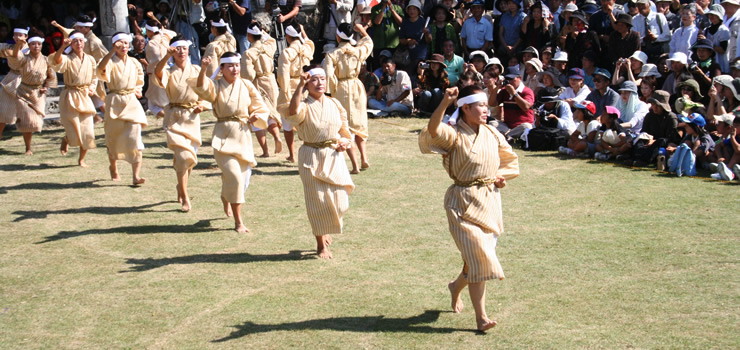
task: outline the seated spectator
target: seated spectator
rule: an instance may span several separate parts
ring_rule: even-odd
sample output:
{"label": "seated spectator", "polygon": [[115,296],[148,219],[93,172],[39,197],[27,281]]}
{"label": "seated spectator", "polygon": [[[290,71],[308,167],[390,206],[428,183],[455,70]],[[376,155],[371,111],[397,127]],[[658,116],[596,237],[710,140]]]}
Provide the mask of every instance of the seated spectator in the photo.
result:
{"label": "seated spectator", "polygon": [[676,85],[681,81],[680,76],[683,74],[688,73],[687,67],[688,65],[688,60],[686,54],[681,52],[677,52],[670,55],[670,59],[666,60],[666,64],[670,66],[671,73],[666,79],[662,86],[662,90],[667,91],[672,94],[676,92]]}
{"label": "seated spectator", "polygon": [[708,93],[710,100],[707,110],[707,119],[711,121],[717,116],[729,113],[733,115],[736,111],[740,111],[740,79],[734,79],[730,76],[726,75],[721,75],[713,78],[713,84]]}
{"label": "seated spectator", "polygon": [[699,39],[691,49],[692,53],[692,60],[695,65],[691,72],[694,78],[699,84],[702,92],[706,94],[711,86],[713,77],[721,75],[721,70],[719,65],[715,59],[715,53],[711,42],[707,39]]}
{"label": "seated spectator", "polygon": [[730,38],[730,32],[727,26],[724,25],[722,21],[725,14],[724,8],[718,4],[714,4],[706,14],[711,24],[711,25],[704,30],[704,35],[710,42],[716,54],[716,60],[720,67],[721,73],[726,74],[730,72],[729,63],[730,56],[728,50],[727,52]]}
{"label": "seated spectator", "polygon": [[383,50],[379,52],[378,56],[378,68],[373,71],[374,75],[379,79],[383,74],[383,67],[382,63],[388,58],[392,58],[392,54],[390,50]]}
{"label": "seated spectator", "polygon": [[538,74],[542,71],[542,64],[540,60],[536,58],[533,58],[525,62],[525,73],[524,84],[529,88],[536,94],[542,86],[541,86],[538,78]]}
{"label": "seated spectator", "polygon": [[558,78],[551,72],[547,70],[543,70],[542,72],[538,73],[538,80],[540,85],[544,88],[551,88],[555,89],[558,93],[559,96],[565,89]]}
{"label": "seated spectator", "polygon": [[[678,93],[679,91],[678,98],[683,98],[684,103],[688,101],[689,102],[696,102],[700,103],[704,105],[708,104],[708,101],[705,101],[705,97],[701,94],[698,82],[693,79],[689,79],[682,82],[677,85]],[[676,107],[676,113],[682,113],[682,111],[678,111]]]}
{"label": "seated spectator", "polygon": [[641,50],[641,41],[639,33],[633,30],[632,19],[630,15],[623,13],[619,15],[614,24],[615,30],[611,32],[608,40],[609,44],[606,57],[602,57],[608,62],[608,67],[618,66],[620,59],[629,57],[635,52]]}
{"label": "seated spectator", "polygon": [[646,76],[641,79],[641,83],[639,87],[639,100],[643,102],[647,103],[647,101],[658,88],[657,85],[657,79],[653,76]]}
{"label": "seated spectator", "polygon": [[729,181],[733,179],[740,179],[740,117],[735,117],[732,124],[732,128],[728,142],[724,140],[726,147],[732,146],[733,154],[731,158],[725,162],[719,162],[717,167],[718,175],[713,174],[712,178]]}
{"label": "seated spectator", "polygon": [[542,127],[558,128],[563,136],[569,137],[576,128],[570,106],[566,103],[559,99],[557,90],[553,88],[543,88],[539,94],[538,101],[541,105],[538,109],[537,117],[535,121],[535,128]]}
{"label": "seated spectator", "polygon": [[504,69],[504,68],[500,61],[498,57],[494,57],[488,60],[488,62],[484,68],[484,72],[488,72],[490,69],[491,71],[492,76],[497,78],[503,73]]}
{"label": "seated spectator", "polygon": [[601,142],[596,144],[596,152],[594,156],[596,159],[605,161],[614,158],[621,160],[624,154],[628,154],[632,144],[632,136],[629,131],[623,128],[619,121],[620,117],[620,113],[618,109],[611,106],[607,106],[601,120],[602,125],[599,130],[601,133]]}
{"label": "seated spectator", "polygon": [[421,13],[421,2],[418,0],[411,0],[406,7],[407,16],[403,18],[399,33],[399,43],[407,48],[409,52],[409,62],[413,64],[426,59],[428,51],[426,42],[424,39],[425,33],[428,33],[424,18],[420,17]]}
{"label": "seated spectator", "polygon": [[640,73],[642,73],[642,69],[647,62],[648,58],[646,54],[640,51],[635,51],[630,57],[617,60],[611,84],[615,86],[620,86],[624,81],[629,80],[634,82],[638,85],[640,85]]}
{"label": "seated spectator", "polygon": [[678,144],[670,144],[665,148],[668,154],[675,152],[677,146],[683,143],[687,145],[692,151],[696,157],[695,163],[703,168],[709,168],[708,156],[714,152],[715,144],[709,133],[704,130],[706,122],[702,115],[697,113],[693,113],[688,116],[681,116],[681,122],[677,125],[684,130],[684,136]]}
{"label": "seated spectator", "polygon": [[588,87],[584,85],[584,78],[585,72],[579,68],[574,68],[569,71],[568,80],[569,85],[559,97],[572,107],[577,103],[584,101],[591,91]]}
{"label": "seated spectator", "polygon": [[429,68],[425,69],[420,81],[419,87],[421,90],[418,103],[420,111],[430,114],[440,103],[445,91],[450,85],[450,83],[447,77],[447,73],[444,69],[445,67],[443,56],[439,54],[433,54],[431,58],[425,62],[429,65]]}
{"label": "seated spectator", "polygon": [[569,84],[568,76],[566,73],[568,58],[568,53],[563,51],[559,51],[554,54],[553,63],[549,70],[553,73],[560,82],[561,86],[568,86]]}
{"label": "seated spectator", "polygon": [[362,82],[364,86],[366,93],[366,97],[369,102],[370,97],[376,95],[376,93],[380,88],[380,82],[378,77],[374,74],[368,71],[367,61],[362,64],[358,77]]}
{"label": "seated spectator", "polygon": [[475,72],[482,74],[486,65],[487,65],[489,58],[487,54],[483,51],[474,51],[470,53],[470,57],[469,61],[475,69]]}
{"label": "seated spectator", "polygon": [[[533,58],[538,58],[539,60],[539,53],[537,49],[531,46],[525,48],[520,52],[520,56],[521,60],[518,61],[522,63],[529,61]],[[520,71],[523,71],[523,67],[519,66]]]}
{"label": "seated spectator", "polygon": [[464,62],[463,58],[459,56],[454,53],[454,41],[448,39],[443,42],[443,49],[444,63],[446,67],[445,69],[448,74],[448,78],[451,85],[455,85],[457,82],[459,77],[463,72],[464,66]]}
{"label": "seated spectator", "polygon": [[391,57],[383,62],[383,75],[380,80],[382,88],[376,94],[375,98],[371,98],[368,103],[368,108],[375,109],[382,111],[376,116],[386,116],[391,113],[403,115],[407,115],[411,114],[413,106],[413,97],[411,93],[411,80],[408,74],[401,70],[396,70],[396,64]]}
{"label": "seated spectator", "polygon": [[552,47],[548,46],[542,50],[540,61],[541,60],[543,64],[543,70],[549,69],[553,63],[552,58],[553,60],[553,52]]}
{"label": "seated spectator", "polygon": [[452,24],[453,16],[444,5],[438,4],[432,9],[433,18],[434,22],[432,22],[429,29],[425,35],[425,40],[429,46],[429,52],[433,54],[443,54],[443,44],[448,39],[453,41],[454,45],[454,52],[459,55],[461,51],[459,36]]}
{"label": "seated spectator", "polygon": [[595,88],[593,80],[593,75],[597,68],[596,63],[598,58],[596,54],[592,51],[586,51],[583,56],[581,60],[581,67],[584,71],[585,75],[584,76],[584,84],[589,87],[592,91]]}
{"label": "seated spectator", "polygon": [[699,30],[694,22],[696,18],[696,7],[691,5],[684,5],[680,11],[681,17],[681,27],[675,30],[671,38],[669,45],[671,54],[678,52],[684,53],[688,56],[692,47],[696,41]]}
{"label": "seated spectator", "polygon": [[620,115],[619,120],[621,126],[631,133],[632,137],[640,134],[645,116],[650,111],[650,104],[641,101],[638,97],[637,88],[634,82],[625,81],[619,90],[620,98],[617,102],[615,107],[619,112]]}
{"label": "seated spectator", "polygon": [[646,166],[655,162],[660,148],[666,148],[670,143],[677,144],[681,141],[681,137],[677,130],[678,120],[675,114],[671,110],[669,103],[670,95],[667,91],[661,90],[657,90],[652,97],[648,100],[650,104],[650,112],[645,116],[641,132],[635,139],[632,149],[632,153],[633,159],[628,160],[630,165],[639,166]]}
{"label": "seated spectator", "polygon": [[495,86],[491,94],[496,97],[491,101],[494,108],[493,116],[497,119],[491,123],[511,142],[517,139],[527,130],[533,128],[534,120],[534,111],[531,109],[534,103],[534,94],[532,90],[528,88],[523,84],[519,70],[515,67],[508,67],[505,71],[505,80],[500,84]]}
{"label": "seated spectator", "polygon": [[[488,53],[493,44],[493,25],[489,19],[483,18],[484,8],[484,2],[481,0],[474,0],[471,4],[470,9],[472,16],[465,21],[460,32],[461,43],[463,50],[463,54],[467,57],[471,52],[480,50]],[[517,36],[519,34],[517,30]]]}
{"label": "seated spectator", "polygon": [[585,99],[583,102],[575,104],[574,120],[578,123],[575,130],[571,135],[567,143],[567,147],[561,146],[559,152],[563,154],[582,157],[591,157],[595,154],[597,140],[598,142],[599,129],[601,125],[596,116],[596,107],[594,103]]}
{"label": "seated spectator", "polygon": [[731,114],[722,114],[724,115],[714,117],[717,121],[717,135],[718,139],[715,143],[715,151],[710,157],[710,161],[716,164],[710,164],[710,169],[718,174],[711,177],[718,179],[722,178],[717,169],[720,163],[724,163],[725,169],[734,169],[740,160],[740,157],[735,157],[735,154],[737,154],[735,145],[740,146],[740,139],[737,138],[737,133],[733,127],[733,123],[736,117]]}
{"label": "seated spectator", "polygon": [[606,70],[598,67],[594,73],[593,83],[594,81],[595,88],[585,99],[591,101],[596,105],[596,115],[599,116],[603,115],[606,106],[615,106],[617,103],[620,97],[618,93],[609,87],[609,82],[611,79],[611,74]]}

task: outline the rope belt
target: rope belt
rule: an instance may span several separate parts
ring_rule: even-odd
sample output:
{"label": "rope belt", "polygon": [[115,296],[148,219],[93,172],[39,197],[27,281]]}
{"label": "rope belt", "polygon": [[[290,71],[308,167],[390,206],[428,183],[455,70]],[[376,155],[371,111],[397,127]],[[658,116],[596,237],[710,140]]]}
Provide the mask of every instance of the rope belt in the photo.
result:
{"label": "rope belt", "polygon": [[118,94],[123,96],[131,94],[135,92],[135,89],[121,89],[119,90],[112,90],[108,92],[111,94]]}
{"label": "rope belt", "polygon": [[242,119],[239,118],[235,116],[228,116],[224,117],[215,117],[217,118],[217,122],[221,122],[232,121],[243,122]]}
{"label": "rope belt", "polygon": [[79,85],[75,86],[69,85],[65,85],[65,89],[75,90],[83,92],[88,89],[88,85]]}
{"label": "rope belt", "polygon": [[304,145],[313,148],[318,149],[327,148],[336,143],[338,142],[335,140],[326,140],[320,142],[314,143],[304,142],[303,146]]}
{"label": "rope belt", "polygon": [[267,72],[269,73],[257,74],[255,77],[255,79],[258,78],[270,76],[273,73],[271,72]]}
{"label": "rope belt", "polygon": [[31,89],[38,89],[44,86],[42,85],[44,84],[29,84],[22,82],[21,81],[21,85],[22,85]]}
{"label": "rope belt", "polygon": [[480,178],[481,179],[476,179],[472,181],[467,181],[467,182],[456,180],[455,181],[455,185],[458,186],[463,187],[484,186],[494,184],[495,180],[496,179],[492,179]]}
{"label": "rope belt", "polygon": [[198,106],[198,102],[178,103],[171,102],[167,105],[174,108],[174,107],[186,109],[190,109],[194,108]]}

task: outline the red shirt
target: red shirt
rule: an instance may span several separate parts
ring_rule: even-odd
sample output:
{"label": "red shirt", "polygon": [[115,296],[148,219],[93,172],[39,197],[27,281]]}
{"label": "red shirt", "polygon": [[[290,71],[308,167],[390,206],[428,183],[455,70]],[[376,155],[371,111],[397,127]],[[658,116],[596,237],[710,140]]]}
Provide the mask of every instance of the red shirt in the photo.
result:
{"label": "red shirt", "polygon": [[[513,128],[523,123],[529,123],[534,124],[534,110],[530,108],[529,110],[522,110],[511,97],[511,96],[504,88],[498,92],[497,99],[499,102],[503,102],[503,121],[509,128]],[[534,105],[535,98],[534,97],[534,92],[528,87],[524,86],[523,90],[518,94],[531,105]]]}

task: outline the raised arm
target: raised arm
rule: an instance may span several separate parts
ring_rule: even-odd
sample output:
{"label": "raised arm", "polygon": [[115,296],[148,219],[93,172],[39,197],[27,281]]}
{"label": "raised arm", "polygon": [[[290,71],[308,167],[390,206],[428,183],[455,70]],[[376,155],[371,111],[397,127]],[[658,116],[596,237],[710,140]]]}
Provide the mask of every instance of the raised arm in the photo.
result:
{"label": "raised arm", "polygon": [[303,89],[307,80],[310,79],[310,75],[307,71],[301,74],[301,78],[294,92],[290,102],[289,109],[289,115],[294,115],[298,113],[298,109],[301,102],[301,98]]}
{"label": "raised arm", "polygon": [[163,71],[165,67],[167,64],[168,60],[176,54],[177,49],[173,47],[168,47],[167,52],[163,58],[158,62],[155,68],[154,73],[155,77],[160,81],[162,80],[163,76]]}
{"label": "raised arm", "polygon": [[57,66],[58,65],[62,63],[62,55],[65,50],[71,43],[71,39],[67,38],[65,39],[64,39],[62,44],[60,48],[56,51],[53,57],[54,62]]}
{"label": "raised arm", "polygon": [[442,119],[448,106],[456,100],[459,92],[457,87],[452,87],[447,89],[439,106],[435,109],[430,118],[428,125],[428,132],[433,138],[438,136],[440,133],[439,129],[441,124]]}

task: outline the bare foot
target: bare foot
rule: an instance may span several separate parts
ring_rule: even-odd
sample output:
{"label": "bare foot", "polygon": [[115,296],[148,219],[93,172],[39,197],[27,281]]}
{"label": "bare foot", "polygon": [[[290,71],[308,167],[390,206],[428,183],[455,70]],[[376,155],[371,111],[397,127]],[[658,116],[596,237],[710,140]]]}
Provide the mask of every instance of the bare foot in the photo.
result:
{"label": "bare foot", "polygon": [[290,156],[286,158],[286,160],[292,163],[295,163],[295,159],[291,156]]}
{"label": "bare foot", "polygon": [[270,157],[269,153],[264,153],[261,155],[257,157],[261,158],[266,158]]}
{"label": "bare foot", "polygon": [[102,122],[103,122],[103,118],[96,114],[94,117],[94,124],[98,124]]}
{"label": "bare foot", "polygon": [[33,155],[33,152],[31,150],[27,150],[24,154],[27,156],[29,156]]}
{"label": "bare foot", "polygon": [[156,117],[157,119],[161,119],[164,118],[165,113],[163,112],[165,111],[159,111],[161,112],[157,113]]}
{"label": "bare foot", "polygon": [[317,251],[319,258],[326,259],[332,259],[332,255],[327,246],[326,246]]}
{"label": "bare foot", "polygon": [[85,168],[89,167],[88,166],[84,161],[85,160],[79,160],[78,162],[78,166]]}
{"label": "bare foot", "polygon": [[276,140],[275,143],[275,154],[279,154],[282,150],[283,144],[282,146],[282,142],[280,140]]}
{"label": "bare foot", "polygon": [[365,170],[369,168],[370,167],[369,163],[365,162],[364,161],[361,165],[361,170]]}
{"label": "bare foot", "polygon": [[497,325],[497,322],[484,318],[484,319],[477,321],[477,326],[478,331],[484,332],[489,329],[492,328]]}
{"label": "bare foot", "polygon": [[181,204],[183,204],[183,198],[181,193],[179,189],[179,185],[176,185],[177,197],[177,201]]}
{"label": "bare foot", "polygon": [[232,217],[233,215],[233,213],[229,202],[227,201],[222,197],[223,207],[224,207],[224,211],[227,217]]}
{"label": "bare foot", "polygon": [[333,240],[331,236],[329,235],[324,235],[323,238],[324,238],[324,242],[325,246],[329,246],[331,245]]}
{"label": "bare foot", "polygon": [[121,180],[119,175],[117,171],[117,169],[114,165],[110,165],[112,166],[109,166],[109,170],[111,178],[114,181],[119,181]]}
{"label": "bare foot", "polygon": [[350,172],[350,174],[359,174],[360,172],[360,171],[356,169],[352,169]]}
{"label": "bare foot", "polygon": [[146,179],[144,178],[133,178],[133,184],[134,186],[138,186],[145,183]]}
{"label": "bare foot", "polygon": [[460,292],[455,293],[455,281],[453,281],[448,284],[448,288],[451,294],[451,299],[452,301],[451,306],[454,313],[460,313],[463,309],[464,305],[460,297]]}
{"label": "bare foot", "polygon": [[242,224],[238,224],[235,228],[235,231],[238,233],[248,233],[250,232],[248,228]]}
{"label": "bare foot", "polygon": [[191,209],[192,208],[191,203],[188,197],[182,197],[183,199],[182,204],[182,208],[181,208],[183,212],[189,212]]}
{"label": "bare foot", "polygon": [[66,156],[68,152],[68,143],[66,137],[62,139],[62,140],[60,148],[60,153],[64,156]]}

